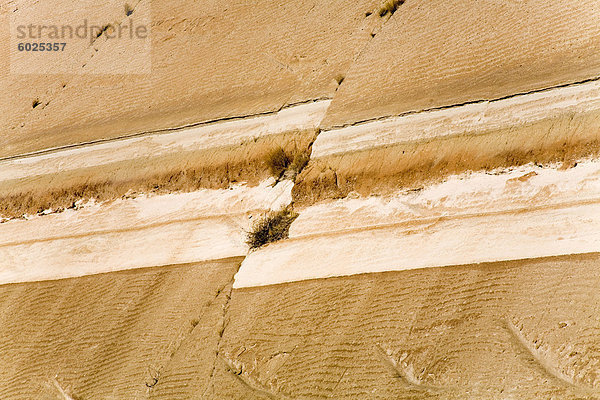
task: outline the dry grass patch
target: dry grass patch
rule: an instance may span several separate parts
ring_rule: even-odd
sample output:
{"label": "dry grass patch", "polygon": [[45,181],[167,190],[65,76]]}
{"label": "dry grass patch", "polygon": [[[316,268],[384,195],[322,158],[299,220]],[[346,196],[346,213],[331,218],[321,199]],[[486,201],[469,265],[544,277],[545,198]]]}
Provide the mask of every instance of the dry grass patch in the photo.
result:
{"label": "dry grass patch", "polygon": [[287,177],[293,179],[307,164],[310,157],[308,148],[293,148],[286,151],[283,147],[279,146],[266,154],[264,161],[272,176],[278,180]]}
{"label": "dry grass patch", "polygon": [[291,207],[288,207],[276,212],[271,212],[262,218],[255,222],[250,232],[248,232],[246,242],[251,249],[257,249],[269,243],[288,238],[289,229],[292,222],[296,219],[298,215]]}
{"label": "dry grass patch", "polygon": [[387,0],[381,8],[380,7],[379,13],[380,17],[382,17],[388,14],[393,15],[394,13],[398,8],[400,6],[406,1],[404,0]]}

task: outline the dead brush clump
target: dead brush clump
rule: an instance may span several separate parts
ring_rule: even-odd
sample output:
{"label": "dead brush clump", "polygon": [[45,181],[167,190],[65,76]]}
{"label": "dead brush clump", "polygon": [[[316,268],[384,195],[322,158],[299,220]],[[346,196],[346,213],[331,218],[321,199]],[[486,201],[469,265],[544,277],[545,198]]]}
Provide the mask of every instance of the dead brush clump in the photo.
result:
{"label": "dead brush clump", "polygon": [[283,147],[279,146],[266,154],[264,161],[272,176],[279,180],[287,176],[287,177],[294,178],[307,164],[310,157],[307,150],[301,150],[296,148],[292,150],[286,151]]}
{"label": "dead brush clump", "polygon": [[379,12],[379,16],[382,17],[388,14],[393,15],[394,13],[398,8],[400,6],[406,1],[404,0],[387,0],[381,8],[380,8]]}
{"label": "dead brush clump", "polygon": [[287,169],[292,160],[282,147],[279,147],[274,149],[265,156],[265,163],[269,170],[272,176],[279,179]]}
{"label": "dead brush clump", "polygon": [[128,17],[132,14],[134,10],[133,9],[127,2],[124,6],[125,15]]}
{"label": "dead brush clump", "polygon": [[296,219],[298,215],[290,206],[281,210],[275,212],[271,212],[262,218],[255,222],[250,232],[247,233],[247,238],[246,242],[251,249],[256,249],[270,243],[285,239],[288,237],[289,229],[292,222]]}

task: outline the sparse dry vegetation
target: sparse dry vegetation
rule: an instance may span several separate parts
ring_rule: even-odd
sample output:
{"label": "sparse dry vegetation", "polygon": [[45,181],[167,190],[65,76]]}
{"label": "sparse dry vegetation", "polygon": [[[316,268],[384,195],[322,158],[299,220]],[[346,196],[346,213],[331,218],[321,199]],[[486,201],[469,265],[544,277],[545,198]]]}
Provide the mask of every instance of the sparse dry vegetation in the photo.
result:
{"label": "sparse dry vegetation", "polygon": [[265,163],[269,169],[271,175],[278,179],[280,178],[288,167],[291,162],[290,156],[286,153],[282,147],[277,147],[267,154],[265,159]]}
{"label": "sparse dry vegetation", "polygon": [[296,219],[298,215],[291,207],[288,207],[276,212],[271,212],[254,223],[251,231],[247,235],[247,244],[252,249],[257,249],[269,243],[281,240],[288,237],[289,228],[292,222]]}
{"label": "sparse dry vegetation", "polygon": [[268,153],[265,158],[265,163],[269,170],[272,176],[279,180],[283,178],[286,174],[291,178],[293,178],[307,165],[309,158],[308,149],[293,148],[287,151],[280,146],[279,146]]}
{"label": "sparse dry vegetation", "polygon": [[299,173],[305,168],[308,163],[310,159],[308,152],[300,152],[295,155],[289,169],[294,172],[295,176]]}
{"label": "sparse dry vegetation", "polygon": [[388,14],[393,15],[396,10],[397,10],[399,6],[403,4],[405,0],[387,0],[381,8],[380,7],[379,13],[380,17],[382,17]]}
{"label": "sparse dry vegetation", "polygon": [[229,187],[231,183],[244,182],[252,186],[274,174],[267,161],[270,160],[275,163],[273,167],[284,165],[284,170],[278,172],[277,177],[294,177],[308,162],[310,145],[316,135],[316,130],[296,131],[251,140],[235,146],[173,154],[153,158],[128,160],[102,166],[4,182],[0,182],[0,218],[18,218],[26,214],[32,215],[52,208],[54,212],[75,207],[75,202],[93,199],[100,201],[109,201],[123,197],[130,193],[157,193],[184,192],[202,189],[223,189]]}
{"label": "sparse dry vegetation", "polygon": [[133,9],[127,2],[124,6],[125,15],[128,16],[129,16],[133,13]]}

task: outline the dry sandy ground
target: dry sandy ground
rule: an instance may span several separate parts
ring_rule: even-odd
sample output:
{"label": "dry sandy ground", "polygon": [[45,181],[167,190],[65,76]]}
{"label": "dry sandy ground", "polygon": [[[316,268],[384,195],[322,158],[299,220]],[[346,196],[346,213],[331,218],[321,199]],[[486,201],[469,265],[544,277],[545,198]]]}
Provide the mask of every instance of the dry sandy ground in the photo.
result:
{"label": "dry sandy ground", "polygon": [[[337,77],[344,76],[349,66],[385,20],[379,17],[365,18],[365,12],[377,9],[379,0],[298,2],[229,0],[198,3],[187,0],[140,1],[136,8],[149,8],[151,13],[151,73],[113,75],[111,64],[136,55],[124,54],[116,47],[119,42],[101,37],[90,47],[85,40],[66,63],[77,65],[77,73],[22,75],[11,73],[9,51],[14,41],[8,40],[10,20],[26,12],[32,13],[38,24],[44,23],[44,14],[58,18],[61,24],[79,25],[85,17],[105,23],[139,18],[135,12],[127,19],[123,1],[109,0],[100,3],[90,0],[80,1],[76,10],[54,0],[41,3],[30,0],[6,2],[0,6],[0,86],[4,94],[0,99],[0,126],[4,127],[0,140],[0,156],[14,155],[46,148],[233,117],[245,116],[276,111],[286,105],[333,96],[338,86]],[[90,66],[103,74],[85,73]],[[41,106],[31,108],[34,99],[40,100]],[[48,57],[37,60],[42,64]]]}
{"label": "dry sandy ground", "polygon": [[224,307],[230,294],[232,278],[241,260],[236,258],[215,262],[129,271],[71,279],[0,286],[0,398],[54,400],[81,399],[148,399],[158,380],[175,372],[182,374],[198,390],[197,395],[208,386],[224,321]]}
{"label": "dry sandy ground", "polygon": [[[380,0],[295,2],[274,0],[201,2],[185,0],[141,0],[130,17],[120,1],[81,1],[74,14],[63,13],[60,1],[17,0],[0,4],[0,214],[17,218],[25,214],[62,212],[0,223],[0,399],[392,399],[600,399],[600,205],[599,167],[593,160],[574,165],[588,155],[600,154],[599,7],[595,0],[543,2],[459,1],[442,3],[408,0],[393,14],[379,15]],[[87,13],[112,22],[136,17],[152,4],[152,72],[114,75],[79,73],[111,69],[117,44],[100,35],[91,45],[79,44],[69,56],[78,74],[12,75],[8,21],[26,11],[51,12],[74,24]],[[300,216],[291,226],[290,239],[247,254],[244,235],[255,215],[291,202],[293,194]],[[271,173],[264,158],[278,147],[294,155],[312,152],[313,158],[301,174],[272,187],[261,184]],[[108,201],[79,208],[79,198]],[[475,170],[480,172],[457,177],[450,175]]]}
{"label": "dry sandy ground", "polygon": [[[158,269],[135,270],[52,281],[0,285],[1,343],[0,396],[4,398],[209,399],[387,399],[391,398],[424,399],[503,399],[520,398],[599,399],[599,355],[596,344],[600,326],[598,219],[598,163],[590,160],[564,170],[530,165],[512,170],[472,173],[415,191],[399,190],[392,198],[360,197],[354,193],[348,199],[322,202],[303,208],[290,233],[292,238],[252,253],[247,258],[173,267],[164,264],[241,254],[218,254],[221,245],[232,238],[232,250],[243,252],[243,225],[230,216],[268,208],[273,198],[264,187],[245,187],[227,196],[220,190],[123,199],[96,209],[90,208],[2,223],[5,256],[14,280],[40,280],[143,266],[164,265]],[[225,231],[217,231],[214,221],[228,217]],[[291,181],[287,183],[283,204],[291,201]],[[85,260],[90,268],[83,271],[78,261]],[[85,246],[100,246],[86,253]],[[508,261],[522,256],[534,259]],[[123,232],[112,232],[121,223]],[[73,230],[73,237],[59,236]],[[570,130],[561,127],[557,136]]]}
{"label": "dry sandy ground", "polygon": [[323,123],[325,128],[348,125],[358,121],[484,100],[493,100],[517,94],[600,77],[600,43],[599,26],[600,10],[595,0],[583,0],[575,3],[565,0],[550,2],[542,0],[520,1],[491,1],[475,2],[468,0],[434,3],[424,0],[408,0],[398,9],[352,65]]}
{"label": "dry sandy ground", "polygon": [[540,399],[600,399],[600,353],[595,342],[600,333],[599,254],[360,275],[231,290],[232,277],[242,259],[121,272],[63,280],[0,286],[0,363],[0,397],[8,399],[68,399],[62,392],[74,399],[429,399]]}
{"label": "dry sandy ground", "polygon": [[[435,4],[422,0],[408,0],[391,16],[379,17],[380,0],[295,2],[232,0],[199,4],[185,0],[139,1],[135,8],[151,10],[152,73],[110,75],[112,64],[125,58],[114,43],[102,36],[90,46],[84,41],[66,62],[78,66],[77,73],[32,75],[11,73],[9,22],[27,12],[60,18],[62,24],[78,25],[85,15],[109,22],[139,18],[135,12],[127,18],[121,1],[80,1],[76,12],[65,13],[59,1],[18,0],[0,6],[0,71],[0,85],[4,94],[0,99],[0,125],[4,130],[0,138],[0,157],[47,148],[228,118],[276,111],[285,105],[325,98],[335,99],[323,126],[328,127],[351,124],[362,120],[482,100],[487,100],[600,77],[598,10],[595,0],[546,2],[541,0],[508,3],[489,1],[473,3],[467,0]],[[85,73],[88,67],[105,74]],[[36,99],[40,106],[31,106]]]}
{"label": "dry sandy ground", "polygon": [[[229,308],[230,322],[225,330],[214,398],[341,399],[600,399],[600,354],[596,341],[600,333],[600,255],[595,254],[361,275],[234,290]],[[302,258],[298,258],[296,268],[302,268]]]}

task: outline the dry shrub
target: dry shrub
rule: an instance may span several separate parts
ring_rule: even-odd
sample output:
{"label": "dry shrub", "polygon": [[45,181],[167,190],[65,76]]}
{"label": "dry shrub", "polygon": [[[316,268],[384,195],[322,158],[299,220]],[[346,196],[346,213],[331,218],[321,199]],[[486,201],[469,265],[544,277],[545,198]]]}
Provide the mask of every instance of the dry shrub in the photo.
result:
{"label": "dry shrub", "polygon": [[379,11],[380,18],[381,17],[382,17],[389,13],[392,16],[399,6],[403,4],[405,0],[387,0],[384,4]]}
{"label": "dry shrub", "polygon": [[288,238],[289,228],[292,222],[297,218],[298,214],[293,211],[290,207],[288,207],[276,212],[270,212],[264,217],[255,222],[251,231],[247,234],[247,238],[246,242],[251,249],[257,249],[269,243]]}
{"label": "dry shrub", "polygon": [[289,178],[294,178],[307,164],[310,158],[308,151],[308,149],[300,149],[295,147],[286,151],[283,147],[279,146],[267,154],[264,161],[272,176],[279,180],[287,174]]}
{"label": "dry shrub", "polygon": [[292,161],[291,156],[285,152],[285,150],[281,147],[277,147],[267,154],[265,158],[265,163],[270,171],[271,175],[277,179],[281,178],[288,167]]}
{"label": "dry shrub", "polygon": [[297,175],[299,173],[305,168],[308,163],[310,159],[310,155],[306,152],[300,152],[295,155],[289,168],[292,171]]}

